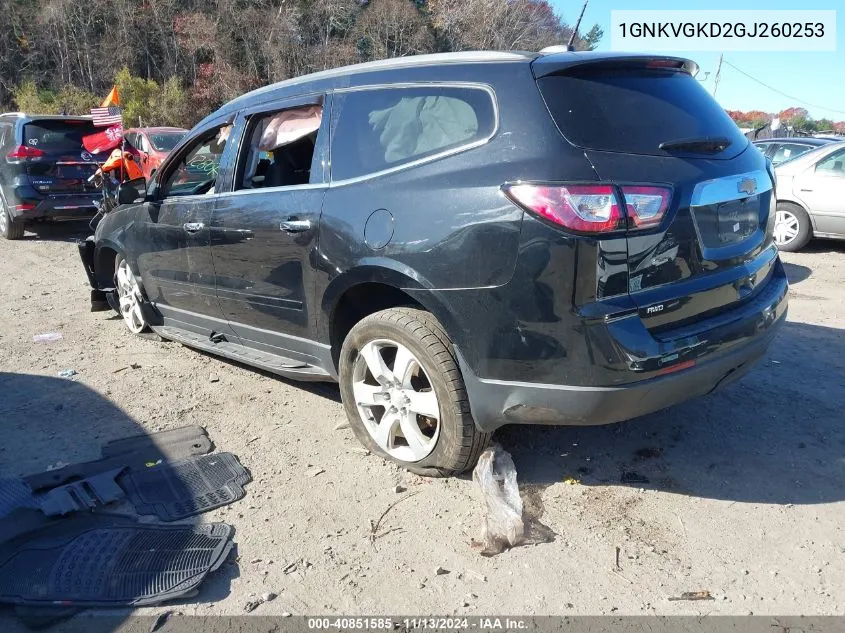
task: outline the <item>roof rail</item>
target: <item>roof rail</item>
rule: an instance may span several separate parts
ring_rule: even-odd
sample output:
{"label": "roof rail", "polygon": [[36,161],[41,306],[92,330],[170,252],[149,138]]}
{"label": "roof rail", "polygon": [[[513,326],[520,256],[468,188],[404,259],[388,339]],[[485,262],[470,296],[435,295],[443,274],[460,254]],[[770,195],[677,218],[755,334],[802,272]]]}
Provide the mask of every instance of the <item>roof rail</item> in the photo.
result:
{"label": "roof rail", "polygon": [[0,113],[0,116],[14,116],[20,118],[26,116],[25,113],[17,111],[12,111],[14,112],[10,112]]}

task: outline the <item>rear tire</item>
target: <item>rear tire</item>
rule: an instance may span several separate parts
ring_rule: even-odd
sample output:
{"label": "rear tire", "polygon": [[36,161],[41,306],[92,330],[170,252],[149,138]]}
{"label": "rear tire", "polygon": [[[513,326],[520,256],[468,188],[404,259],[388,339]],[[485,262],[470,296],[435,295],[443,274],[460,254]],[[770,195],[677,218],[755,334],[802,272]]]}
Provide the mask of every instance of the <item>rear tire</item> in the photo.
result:
{"label": "rear tire", "polygon": [[23,238],[25,231],[24,222],[20,219],[14,219],[9,212],[4,199],[0,198],[0,233],[6,240],[15,240]]}
{"label": "rear tire", "polygon": [[[365,317],[352,328],[342,346],[339,361],[340,387],[344,407],[352,429],[359,441],[372,452],[419,475],[435,477],[453,476],[472,468],[492,435],[479,431],[472,418],[468,398],[451,343],[442,326],[432,315],[422,310],[402,307],[388,309]],[[373,365],[379,366],[384,370],[373,372]],[[430,416],[417,411],[429,411]]]}
{"label": "rear tire", "polygon": [[775,241],[779,250],[786,252],[794,252],[800,250],[808,243],[812,236],[811,222],[808,214],[804,209],[791,203],[782,202],[777,204],[776,211],[776,220],[774,232]]}

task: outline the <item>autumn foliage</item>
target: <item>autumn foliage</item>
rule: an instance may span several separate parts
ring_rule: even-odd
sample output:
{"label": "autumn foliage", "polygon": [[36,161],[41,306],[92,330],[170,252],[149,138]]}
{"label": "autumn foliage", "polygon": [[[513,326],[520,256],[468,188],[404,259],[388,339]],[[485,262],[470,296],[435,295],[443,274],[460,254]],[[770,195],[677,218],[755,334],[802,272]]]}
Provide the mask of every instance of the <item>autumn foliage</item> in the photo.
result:
{"label": "autumn foliage", "polygon": [[[107,93],[117,78],[128,87],[127,120],[129,124],[191,124],[226,101],[253,88],[318,70],[387,57],[461,50],[533,50],[567,42],[573,29],[563,18],[576,19],[579,3],[568,4],[575,15],[558,16],[546,0],[221,0],[210,2],[191,0],[0,0],[4,28],[0,29],[0,110],[18,108],[30,111],[81,113]],[[593,48],[603,35],[599,26],[582,28],[574,44],[581,49]],[[150,100],[165,100],[166,108]]]}
{"label": "autumn foliage", "polygon": [[829,119],[813,119],[806,108],[796,106],[788,108],[776,113],[768,113],[758,110],[747,111],[727,110],[728,115],[741,127],[747,127],[757,129],[764,126],[775,118],[779,118],[783,126],[791,127],[795,130],[806,133],[819,132],[834,132],[845,135],[845,121],[835,122]]}

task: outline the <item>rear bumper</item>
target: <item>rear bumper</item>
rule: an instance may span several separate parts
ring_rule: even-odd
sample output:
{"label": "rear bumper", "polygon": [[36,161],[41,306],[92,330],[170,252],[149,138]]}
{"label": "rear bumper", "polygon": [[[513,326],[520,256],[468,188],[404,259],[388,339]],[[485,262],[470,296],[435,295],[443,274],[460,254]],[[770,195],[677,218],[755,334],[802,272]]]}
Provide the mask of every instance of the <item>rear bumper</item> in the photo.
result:
{"label": "rear bumper", "polygon": [[96,201],[101,197],[99,193],[61,194],[43,196],[30,187],[17,189],[13,198],[17,200],[16,204],[34,204],[35,208],[26,210],[18,210],[14,208],[14,204],[10,204],[10,213],[16,219],[20,218],[26,221],[42,219],[89,219],[97,213]]}
{"label": "rear bumper", "polygon": [[595,425],[618,422],[654,412],[690,399],[707,394],[742,377],[765,352],[786,317],[788,284],[784,275],[777,273],[755,300],[741,308],[708,321],[709,330],[683,333],[683,337],[670,341],[650,340],[663,358],[670,349],[672,362],[696,363],[691,367],[666,374],[637,380],[641,373],[634,369],[661,359],[629,345],[634,341],[645,345],[642,334],[629,322],[625,328],[621,321],[608,327],[609,335],[616,337],[615,345],[626,350],[631,368],[616,386],[577,386],[509,381],[481,378],[474,374],[458,350],[457,354],[466,386],[474,419],[481,430],[490,431],[507,424]]}

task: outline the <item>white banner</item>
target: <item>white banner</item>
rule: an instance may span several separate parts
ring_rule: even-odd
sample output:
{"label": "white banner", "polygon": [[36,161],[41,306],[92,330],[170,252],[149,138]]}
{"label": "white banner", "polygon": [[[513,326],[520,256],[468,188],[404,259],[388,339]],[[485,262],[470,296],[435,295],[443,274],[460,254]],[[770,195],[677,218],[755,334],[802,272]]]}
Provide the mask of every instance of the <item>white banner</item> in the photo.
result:
{"label": "white banner", "polygon": [[611,10],[611,50],[616,51],[647,52],[672,51],[836,51],[836,10],[772,10]]}

